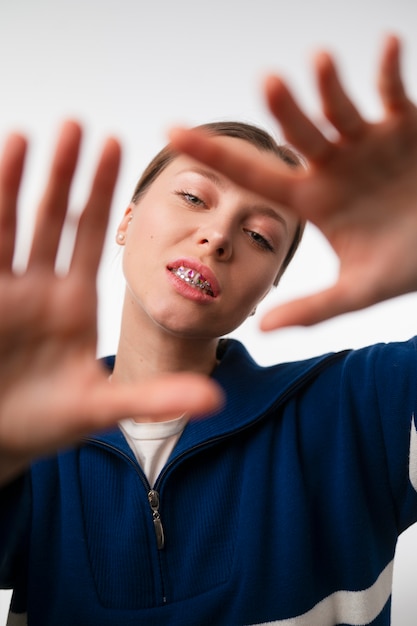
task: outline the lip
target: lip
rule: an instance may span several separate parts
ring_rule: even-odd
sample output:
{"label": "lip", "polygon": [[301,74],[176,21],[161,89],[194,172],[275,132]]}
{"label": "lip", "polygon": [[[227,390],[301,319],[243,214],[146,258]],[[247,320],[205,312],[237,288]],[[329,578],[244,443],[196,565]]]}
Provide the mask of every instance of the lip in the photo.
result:
{"label": "lip", "polygon": [[199,273],[202,277],[210,283],[213,296],[200,292],[200,295],[212,300],[220,294],[220,287],[216,277],[212,270],[207,266],[201,263],[198,259],[192,258],[182,257],[169,262],[166,267],[170,275],[186,287],[194,292],[198,291],[193,287],[189,286],[180,279],[173,274],[172,270],[174,270],[181,266],[184,266],[194,270]]}

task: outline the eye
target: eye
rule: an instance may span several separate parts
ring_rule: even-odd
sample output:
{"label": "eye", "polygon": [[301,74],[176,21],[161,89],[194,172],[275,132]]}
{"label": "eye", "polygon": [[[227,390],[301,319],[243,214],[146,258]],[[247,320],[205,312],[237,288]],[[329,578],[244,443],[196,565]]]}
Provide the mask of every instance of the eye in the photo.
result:
{"label": "eye", "polygon": [[251,242],[252,243],[261,249],[273,252],[274,250],[273,246],[271,244],[265,237],[258,233],[254,231],[249,230],[245,230],[249,237]]}
{"label": "eye", "polygon": [[176,194],[183,198],[188,204],[195,206],[204,206],[204,201],[202,200],[197,196],[186,191],[177,191]]}

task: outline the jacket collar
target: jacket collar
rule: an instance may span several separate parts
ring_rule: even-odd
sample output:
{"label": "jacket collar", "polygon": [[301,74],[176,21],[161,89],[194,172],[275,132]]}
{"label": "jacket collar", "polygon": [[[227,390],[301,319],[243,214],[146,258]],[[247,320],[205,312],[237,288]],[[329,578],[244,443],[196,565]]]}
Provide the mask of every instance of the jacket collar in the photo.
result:
{"label": "jacket collar", "polygon": [[[306,360],[280,364],[267,367],[258,365],[239,341],[232,339],[223,339],[220,344],[221,360],[213,374],[213,379],[217,381],[224,391],[226,400],[223,407],[218,413],[190,421],[176,447],[175,456],[194,446],[208,441],[226,436],[249,426],[274,410],[321,370],[346,353],[329,354]],[[117,429],[93,438],[125,448],[123,435]],[[115,356],[103,358],[104,365],[111,371],[114,365]]]}

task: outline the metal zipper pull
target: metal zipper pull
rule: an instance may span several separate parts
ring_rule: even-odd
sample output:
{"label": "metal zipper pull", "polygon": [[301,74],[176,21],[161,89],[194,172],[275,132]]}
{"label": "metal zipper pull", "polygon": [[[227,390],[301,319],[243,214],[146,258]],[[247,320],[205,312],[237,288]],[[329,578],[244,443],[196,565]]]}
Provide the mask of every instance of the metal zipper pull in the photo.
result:
{"label": "metal zipper pull", "polygon": [[156,490],[152,490],[148,492],[148,499],[152,512],[154,528],[156,536],[158,550],[164,549],[165,541],[164,532],[160,516],[159,509],[159,494]]}

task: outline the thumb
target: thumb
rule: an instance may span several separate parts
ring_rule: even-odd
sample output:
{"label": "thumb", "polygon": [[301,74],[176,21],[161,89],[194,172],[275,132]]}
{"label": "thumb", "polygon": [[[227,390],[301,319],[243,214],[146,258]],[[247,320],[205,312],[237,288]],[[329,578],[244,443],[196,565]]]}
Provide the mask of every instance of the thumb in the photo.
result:
{"label": "thumb", "polygon": [[347,288],[346,281],[340,281],[329,288],[312,295],[294,300],[279,306],[266,313],[262,319],[260,325],[261,330],[266,331],[292,326],[310,326],[348,312],[363,308],[373,303],[368,293],[360,288],[353,290]]}

